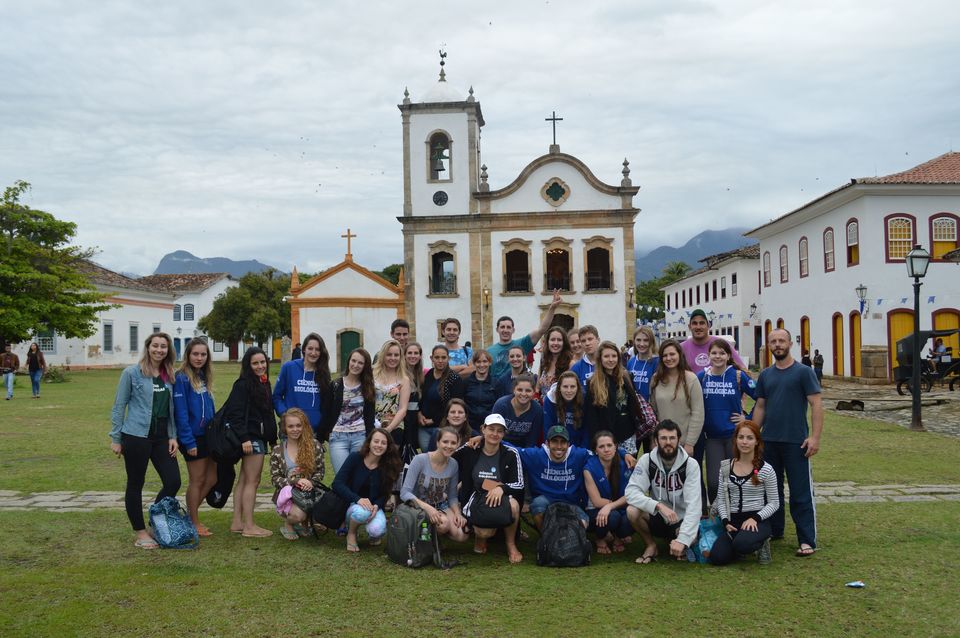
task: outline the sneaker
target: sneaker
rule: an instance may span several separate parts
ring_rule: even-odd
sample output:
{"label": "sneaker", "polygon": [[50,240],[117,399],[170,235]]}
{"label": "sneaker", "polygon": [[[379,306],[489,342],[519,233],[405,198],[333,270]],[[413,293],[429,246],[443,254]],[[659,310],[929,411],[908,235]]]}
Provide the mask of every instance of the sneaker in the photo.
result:
{"label": "sneaker", "polygon": [[772,555],[770,543],[770,539],[768,537],[764,542],[760,549],[758,550],[757,555],[759,564],[766,565],[772,563]]}

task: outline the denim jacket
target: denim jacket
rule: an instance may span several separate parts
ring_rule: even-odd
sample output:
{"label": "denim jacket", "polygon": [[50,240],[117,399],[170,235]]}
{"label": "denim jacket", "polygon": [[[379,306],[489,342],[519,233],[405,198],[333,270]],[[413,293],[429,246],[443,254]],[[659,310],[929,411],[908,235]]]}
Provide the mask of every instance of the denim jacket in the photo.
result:
{"label": "denim jacket", "polygon": [[[143,375],[137,363],[124,369],[119,382],[111,417],[112,426],[110,436],[113,443],[120,443],[122,433],[143,438],[148,438],[152,416],[153,396],[153,380]],[[168,429],[168,438],[175,439],[177,435],[172,383],[166,382],[170,398]]]}

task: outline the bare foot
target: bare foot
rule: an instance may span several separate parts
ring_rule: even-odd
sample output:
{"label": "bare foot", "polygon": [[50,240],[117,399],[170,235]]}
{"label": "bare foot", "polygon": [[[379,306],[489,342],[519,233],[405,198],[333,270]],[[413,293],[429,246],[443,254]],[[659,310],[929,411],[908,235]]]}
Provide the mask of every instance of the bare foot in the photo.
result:
{"label": "bare foot", "polygon": [[611,551],[606,540],[602,540],[600,541],[596,541],[596,549],[598,554],[606,555],[611,553]]}
{"label": "bare foot", "polygon": [[479,554],[487,554],[487,539],[477,538],[476,537],[473,552]]}
{"label": "bare foot", "polygon": [[617,553],[621,553],[625,551],[626,547],[621,539],[616,539],[613,541],[612,548],[613,552]]}
{"label": "bare foot", "polygon": [[516,547],[507,547],[509,562],[512,564],[518,564],[523,561],[523,556],[520,552]]}
{"label": "bare foot", "polygon": [[246,526],[241,533],[243,537],[262,538],[268,537],[272,536],[273,532],[269,530],[257,526],[247,528]]}

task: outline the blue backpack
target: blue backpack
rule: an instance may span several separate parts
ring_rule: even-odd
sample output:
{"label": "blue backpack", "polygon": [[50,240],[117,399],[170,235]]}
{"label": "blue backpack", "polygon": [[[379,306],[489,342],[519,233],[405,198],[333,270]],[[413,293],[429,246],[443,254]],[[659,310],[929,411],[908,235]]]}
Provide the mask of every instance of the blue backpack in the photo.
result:
{"label": "blue backpack", "polygon": [[199,535],[187,512],[175,497],[168,496],[149,506],[149,524],[153,531],[153,536],[160,547],[172,549],[196,549],[199,544]]}

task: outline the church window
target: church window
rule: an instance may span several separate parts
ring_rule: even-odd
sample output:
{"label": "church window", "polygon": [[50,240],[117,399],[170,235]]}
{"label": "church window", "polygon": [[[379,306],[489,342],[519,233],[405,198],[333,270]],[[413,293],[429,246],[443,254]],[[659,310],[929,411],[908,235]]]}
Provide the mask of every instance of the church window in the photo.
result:
{"label": "church window", "polygon": [[853,219],[847,222],[846,229],[847,261],[847,266],[856,266],[859,262],[859,228],[857,219]]}
{"label": "church window", "polygon": [[941,259],[945,253],[949,252],[958,248],[958,217],[948,213],[941,213],[930,217],[930,235],[932,248],[931,255],[932,259]]}
{"label": "church window", "polygon": [[562,180],[554,176],[546,182],[541,189],[540,195],[550,206],[558,207],[564,203],[568,198],[570,194],[570,187]]}
{"label": "church window", "polygon": [[585,291],[613,291],[612,247],[613,239],[595,236],[584,241],[586,250],[585,259]]}
{"label": "church window", "polygon": [[788,250],[786,246],[782,245],[779,251],[780,283],[787,283],[789,274],[788,265]]}
{"label": "church window", "polygon": [[503,260],[503,290],[507,293],[532,293],[531,274],[531,241],[519,239],[513,239],[502,243],[504,247]]}
{"label": "church window", "polygon": [[570,240],[555,237],[549,240],[544,240],[544,293],[551,293],[554,289],[563,292],[572,292]]}
{"label": "church window", "polygon": [[428,172],[431,182],[446,182],[452,180],[452,144],[450,136],[443,131],[434,131],[427,140],[427,150]]}
{"label": "church window", "polygon": [[908,252],[913,248],[915,237],[915,220],[912,216],[900,214],[894,214],[885,218],[886,246],[886,261],[902,261]]}
{"label": "church window", "polygon": [[195,309],[194,304],[185,304],[183,307],[183,317],[184,321],[194,321]]}
{"label": "church window", "polygon": [[824,272],[829,272],[835,270],[834,239],[834,232],[832,228],[828,227],[823,234],[824,267]]}
{"label": "church window", "polygon": [[429,296],[452,296],[457,295],[457,277],[455,251],[456,244],[445,241],[438,241],[428,245],[430,253]]}
{"label": "church window", "polygon": [[104,352],[113,352],[114,347],[113,342],[113,325],[112,321],[104,321],[102,325],[103,349]]}
{"label": "church window", "polygon": [[809,272],[808,245],[808,241],[806,237],[800,239],[798,248],[799,258],[799,276],[803,278],[808,276]]}
{"label": "church window", "polygon": [[173,307],[173,321],[181,321],[181,305],[176,303]]}
{"label": "church window", "polygon": [[696,303],[699,305],[701,302],[700,289],[699,285],[695,287]]}
{"label": "church window", "polygon": [[737,273],[731,273],[731,296],[737,296]]}
{"label": "church window", "polygon": [[726,278],[724,275],[720,280],[720,291],[721,299],[725,299],[727,295],[727,289]]}
{"label": "church window", "polygon": [[763,253],[763,283],[764,287],[769,287],[771,284],[771,260],[769,251]]}

